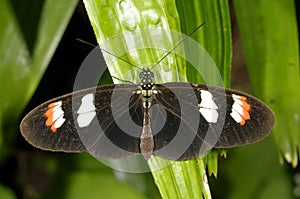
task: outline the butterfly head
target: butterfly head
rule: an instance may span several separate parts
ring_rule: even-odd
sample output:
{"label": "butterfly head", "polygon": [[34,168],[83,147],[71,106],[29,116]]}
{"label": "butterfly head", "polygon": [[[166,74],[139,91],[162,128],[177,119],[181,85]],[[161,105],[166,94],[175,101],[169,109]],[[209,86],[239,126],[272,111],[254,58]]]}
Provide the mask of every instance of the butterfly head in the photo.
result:
{"label": "butterfly head", "polygon": [[152,80],[154,77],[154,73],[148,69],[142,69],[144,70],[140,73],[139,77],[140,75],[140,82],[141,82],[140,84],[143,90],[151,90],[153,86],[153,84]]}

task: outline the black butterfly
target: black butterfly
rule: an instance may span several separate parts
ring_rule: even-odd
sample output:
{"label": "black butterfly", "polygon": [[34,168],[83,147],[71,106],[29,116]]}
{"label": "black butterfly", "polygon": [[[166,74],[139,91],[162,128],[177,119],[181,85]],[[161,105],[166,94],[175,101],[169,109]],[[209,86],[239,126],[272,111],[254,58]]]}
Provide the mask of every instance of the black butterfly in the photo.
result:
{"label": "black butterfly", "polygon": [[141,85],[121,84],[109,84],[75,92],[50,100],[37,107],[25,116],[20,126],[22,134],[29,143],[36,147],[46,150],[56,151],[75,152],[87,151],[95,157],[114,159],[131,156],[142,153],[147,160],[152,154],[171,160],[182,160],[191,159],[204,154],[212,148],[225,148],[243,145],[257,142],[268,136],[273,127],[275,119],[272,111],[264,103],[250,95],[234,90],[192,83],[179,82],[156,84],[152,82],[154,75],[149,69],[145,69],[140,74]]}
{"label": "black butterfly", "polygon": [[[148,160],[151,154],[172,160],[182,160],[191,159],[206,153],[212,148],[225,148],[249,144],[259,141],[268,136],[273,127],[275,120],[274,114],[269,107],[259,100],[247,94],[234,90],[198,84],[182,82],[177,82],[161,84],[153,84],[154,73],[150,70],[170,54],[171,50],[149,69],[141,69],[139,85],[129,84],[111,84],[78,91],[50,100],[37,107],[25,116],[20,125],[21,133],[29,143],[41,149],[55,151],[76,152],[87,151],[95,157],[114,159],[141,154]],[[199,29],[204,23],[190,33],[189,36]],[[184,40],[183,38],[173,49],[179,46]],[[140,68],[122,59],[118,58],[135,67]],[[108,51],[101,49],[109,54],[114,55]]]}

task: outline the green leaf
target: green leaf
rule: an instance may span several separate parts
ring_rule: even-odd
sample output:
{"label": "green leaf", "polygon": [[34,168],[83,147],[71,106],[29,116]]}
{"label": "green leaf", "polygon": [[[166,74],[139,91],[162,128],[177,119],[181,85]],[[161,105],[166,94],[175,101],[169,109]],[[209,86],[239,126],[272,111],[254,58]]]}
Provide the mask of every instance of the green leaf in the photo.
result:
{"label": "green leaf", "polygon": [[42,154],[42,156],[38,156],[37,153],[34,153],[34,166],[38,165],[51,173],[52,186],[48,185],[48,190],[44,191],[44,193],[37,193],[37,191],[29,186],[25,187],[25,191],[30,194],[27,198],[43,198],[47,199],[56,198],[63,198],[67,199],[76,198],[86,198],[91,199],[106,196],[109,198],[129,198],[142,199],[146,198],[143,191],[134,189],[126,184],[119,181],[118,179],[124,177],[119,174],[114,174],[112,170],[87,153],[75,154],[71,154],[53,153],[49,155]]}
{"label": "green leaf", "polygon": [[[200,0],[193,0],[188,3],[184,0],[177,0],[176,3],[180,17],[182,32],[187,34],[197,26],[197,24],[206,23],[203,28],[203,31],[199,31],[195,33],[192,37],[203,46],[208,53],[212,58],[216,64],[223,79],[224,87],[230,87],[231,69],[232,45],[231,37],[230,16],[229,9],[227,1],[221,0],[210,1]],[[190,81],[194,82],[203,83],[208,83],[203,81],[197,72],[196,73],[190,68],[188,68],[188,76]],[[212,77],[212,79],[217,79],[216,77]]]}
{"label": "green leaf", "polygon": [[171,161],[162,159],[158,157],[152,157],[148,162],[150,167],[153,172],[154,170],[153,176],[163,198],[196,198],[202,195],[206,198],[211,198],[211,195],[208,183],[205,169],[206,167],[205,163],[202,158],[184,161]]}
{"label": "green leaf", "polygon": [[95,173],[97,172],[89,172],[83,171],[81,172],[77,172],[71,173],[70,177],[70,181],[65,198],[90,198],[88,199],[98,198],[102,196],[107,196],[112,199],[117,199],[126,197],[134,199],[141,199],[146,198],[139,194],[131,188],[117,180],[113,175],[106,175],[99,173],[102,171]]}
{"label": "green leaf", "polygon": [[[171,49],[175,44],[170,39],[171,35],[167,33],[163,36],[156,36],[154,40],[152,35],[148,35],[152,33],[159,34],[147,30],[147,28],[158,27],[165,29],[172,27],[172,30],[180,31],[180,26],[179,21],[171,20],[171,22],[167,21],[176,12],[175,8],[175,4],[170,1],[161,1],[151,0],[144,4],[139,1],[121,1],[123,2],[98,0],[99,1],[87,0],[84,2],[98,42],[101,46],[114,54],[113,58],[108,54],[104,52],[104,57],[108,65],[110,73],[118,78],[133,81],[138,80],[139,75],[139,71],[134,68],[129,64],[126,64],[121,58],[134,65],[137,66],[145,67],[155,63],[158,60],[165,55],[166,51],[160,51],[156,49],[145,49],[145,48],[159,44],[160,47],[164,47],[167,49]],[[130,32],[134,33],[136,38],[141,38],[133,41],[130,41],[135,48],[144,48],[134,51],[125,38],[132,36]],[[172,77],[178,79],[177,75],[178,71],[185,76],[185,72],[181,67],[172,72]],[[173,60],[176,64],[178,62],[184,65],[184,63],[178,58],[171,54],[168,58]],[[139,27],[145,30],[134,32]],[[155,75],[160,78],[161,70]],[[169,68],[165,68],[164,70],[170,72]],[[161,6],[169,8],[164,10]],[[121,57],[117,60],[115,56]],[[118,82],[115,78],[113,82]],[[126,76],[127,72],[130,75]],[[124,33],[124,35],[119,34]],[[162,66],[166,67],[170,66]]]}
{"label": "green leaf", "polygon": [[146,197],[142,195],[142,192],[139,193],[131,187],[126,185],[125,183],[120,182],[109,168],[101,164],[95,159],[91,156],[87,154],[80,154],[79,162],[78,160],[76,166],[77,167],[75,171],[69,173],[69,176],[66,183],[66,189],[63,198],[69,199],[78,198],[86,198],[91,199],[95,198],[100,198],[104,196],[111,199],[127,198],[138,199],[145,199]]}
{"label": "green leaf", "polygon": [[[279,198],[290,199],[294,198],[292,188],[294,186],[290,177],[287,173],[287,165],[284,167],[280,166],[276,161],[277,157],[278,157],[277,152],[272,145],[271,139],[268,138],[259,143],[238,148],[239,149],[230,150],[228,154],[230,161],[223,161],[223,169],[226,174],[226,178],[230,181],[226,183],[231,187],[226,192],[226,198],[235,199],[250,199],[254,198],[261,199],[270,199]],[[224,198],[224,193],[220,193]]]}
{"label": "green leaf", "polygon": [[[188,33],[204,21],[207,23],[199,33],[195,33],[196,40],[202,41],[205,48],[212,55],[213,59],[217,64],[226,86],[229,86],[230,79],[231,51],[231,41],[229,12],[227,1],[191,1],[187,4],[185,1],[155,0],[142,1],[137,0],[127,1],[84,0],[85,6],[95,33],[97,40],[102,47],[122,59],[119,59],[104,52],[103,54],[108,65],[110,73],[117,78],[131,81],[135,82],[139,82],[139,71],[130,64],[140,67],[148,67],[154,64],[176,45],[181,39],[174,34],[167,32],[162,32],[162,34],[149,34],[149,31],[144,31],[147,28],[155,28],[176,30],[182,32]],[[153,176],[163,198],[179,198],[184,197],[197,198],[202,195],[206,198],[211,198],[209,187],[205,179],[205,170],[208,163],[209,173],[217,175],[217,157],[216,153],[212,153],[212,155],[208,154],[208,158],[198,158],[194,160],[178,162],[174,161],[167,161],[157,157],[152,157],[148,163],[153,172]],[[171,81],[184,81],[188,78],[200,83],[201,77],[198,76],[191,67],[186,68],[188,64],[181,58],[172,53],[164,61],[154,68],[156,83]],[[215,77],[216,73],[210,73],[210,68],[205,69],[210,74],[211,82],[220,83]],[[156,44],[160,44],[162,50],[152,49],[146,48],[155,46]],[[161,170],[156,171],[158,167],[166,163],[170,165]],[[142,49],[134,50],[131,46]],[[182,47],[179,47],[178,51],[183,51]],[[130,36],[135,39],[127,40]],[[199,56],[191,53],[190,56]],[[184,49],[187,53],[189,49]],[[193,18],[198,20],[190,20]],[[117,79],[113,80],[117,83]]]}
{"label": "green leaf", "polygon": [[0,185],[0,198],[5,199],[15,199],[16,197],[13,192],[13,191],[9,189],[1,184]]}
{"label": "green leaf", "polygon": [[38,84],[60,40],[78,0],[63,1],[55,0],[49,0],[45,1],[35,0],[30,2],[13,0],[4,0],[0,2],[0,23],[1,27],[0,32],[0,78],[2,83],[0,85],[1,89],[0,98],[0,146],[2,149],[3,139],[11,140],[4,143],[9,144],[15,136],[14,133],[18,127],[18,119],[22,111],[32,95]]}
{"label": "green leaf", "polygon": [[243,0],[235,0],[234,3],[237,19],[248,69],[254,91],[254,95],[264,100],[274,111],[276,118],[276,123],[272,135],[274,139],[285,159],[295,167],[298,163],[300,128],[300,108],[299,103],[300,99],[299,56],[299,47],[295,9],[295,2],[292,0],[280,1],[282,0],[274,0],[271,4],[269,0],[255,0],[250,2]]}

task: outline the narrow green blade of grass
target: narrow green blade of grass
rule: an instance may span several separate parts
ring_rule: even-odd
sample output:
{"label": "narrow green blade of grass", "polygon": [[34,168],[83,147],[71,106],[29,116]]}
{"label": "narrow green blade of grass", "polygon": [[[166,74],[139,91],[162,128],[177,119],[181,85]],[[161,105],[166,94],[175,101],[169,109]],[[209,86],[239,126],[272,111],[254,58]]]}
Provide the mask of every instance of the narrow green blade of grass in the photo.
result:
{"label": "narrow green blade of grass", "polygon": [[300,124],[300,108],[299,103],[300,99],[299,58],[298,39],[297,26],[294,1],[290,0],[283,1],[279,0],[275,0],[271,3],[267,0],[255,0],[250,2],[243,0],[235,0],[234,5],[241,36],[247,64],[248,70],[253,87],[254,95],[264,100],[275,111],[276,123],[272,135],[274,139],[285,159],[294,166],[298,164]]}
{"label": "narrow green blade of grass", "polygon": [[[14,133],[18,127],[18,118],[24,107],[28,102],[39,82],[54,52],[72,14],[78,1],[76,0],[64,1],[52,0],[42,1],[36,0],[30,3],[26,1],[4,0],[0,2],[0,58],[0,76],[1,82],[0,86],[1,90],[0,95],[0,148],[4,139],[7,146],[16,138]],[[4,150],[0,149],[1,153]]]}
{"label": "narrow green blade of grass", "polygon": [[[231,45],[231,40],[229,16],[227,1],[212,1],[208,2],[195,0],[187,4],[182,1],[166,1],[149,0],[143,3],[137,0],[117,2],[118,1],[88,0],[84,0],[85,5],[99,44],[132,64],[142,67],[153,64],[160,58],[165,55],[165,51],[160,51],[156,49],[144,49],[118,55],[121,52],[125,52],[129,49],[128,44],[138,47],[148,46],[156,42],[161,42],[168,50],[177,43],[173,39],[169,34],[161,35],[146,35],[139,32],[136,34],[141,41],[134,40],[126,41],[123,37],[117,44],[104,42],[105,40],[110,39],[114,36],[126,31],[133,32],[139,28],[149,28],[153,27],[176,30],[180,32],[183,30],[187,34],[204,21],[208,24],[200,31],[205,33],[195,33],[197,40],[202,41],[204,46],[212,56],[215,62],[217,62],[226,86],[229,86],[230,73]],[[209,187],[206,181],[205,172],[206,164],[208,164],[210,174],[217,174],[217,156],[215,152],[208,158],[200,158],[193,160],[180,162],[168,161],[153,156],[149,162],[150,169],[155,170],[166,163],[171,164],[160,171],[153,172],[153,176],[163,198],[199,198],[203,195],[206,198],[211,198]],[[199,82],[199,76],[193,76],[194,72],[193,70],[186,72],[186,63],[176,56],[171,53],[168,57],[168,62],[173,63],[168,69],[162,64],[155,68],[156,80],[163,82],[170,81],[185,81],[188,75],[195,82]],[[109,69],[111,74],[121,79],[139,82],[138,75],[139,69],[132,69],[130,65],[119,59],[111,63],[110,55],[104,52],[104,56],[109,65]],[[172,79],[166,79],[158,74],[172,71]],[[130,76],[125,75],[129,70]],[[178,73],[184,78],[179,78]],[[208,34],[210,39],[207,41]],[[198,20],[190,20],[193,18]]]}

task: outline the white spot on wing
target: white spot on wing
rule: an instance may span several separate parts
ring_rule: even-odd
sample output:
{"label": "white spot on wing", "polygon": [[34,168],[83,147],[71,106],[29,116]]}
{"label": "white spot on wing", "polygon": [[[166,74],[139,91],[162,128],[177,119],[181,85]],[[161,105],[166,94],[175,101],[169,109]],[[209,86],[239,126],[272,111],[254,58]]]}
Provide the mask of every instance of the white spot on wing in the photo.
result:
{"label": "white spot on wing", "polygon": [[250,111],[251,106],[247,103],[247,99],[246,97],[233,94],[232,93],[232,98],[234,101],[234,102],[231,109],[232,112],[230,114],[233,119],[242,126],[245,124],[246,120],[249,120],[250,118],[249,109]]}
{"label": "white spot on wing", "polygon": [[218,118],[218,112],[216,110],[212,109],[210,109],[200,108],[200,112],[202,115],[207,121],[208,122],[212,123],[216,123]]}
{"label": "white spot on wing", "polygon": [[96,109],[94,105],[94,95],[92,94],[88,94],[84,96],[83,96],[81,100],[81,104],[77,112],[79,114],[77,118],[77,120],[79,127],[86,127],[89,125],[96,115],[95,109],[96,111]]}
{"label": "white spot on wing", "polygon": [[85,114],[80,114],[77,118],[78,124],[80,128],[85,127],[87,127],[91,122],[96,115],[96,113],[94,110],[93,112],[83,113]]}
{"label": "white spot on wing", "polygon": [[53,110],[54,113],[56,110],[60,108],[61,110],[62,102],[63,101],[57,101],[59,102],[54,102],[53,105],[54,106],[52,110]]}
{"label": "white spot on wing", "polygon": [[200,107],[206,108],[209,109],[218,109],[217,105],[215,103],[212,98],[213,97],[211,93],[210,92],[205,90],[201,90],[201,100]]}
{"label": "white spot on wing", "polygon": [[238,123],[240,123],[242,120],[242,118],[236,111],[232,111],[230,114],[233,119]]}
{"label": "white spot on wing", "polygon": [[55,122],[54,125],[55,128],[57,128],[61,127],[64,122],[65,122],[65,117],[64,119],[62,114]]}
{"label": "white spot on wing", "polygon": [[240,105],[242,106],[243,104],[241,98],[242,97],[234,94],[232,94],[232,97],[234,101],[235,102]]}
{"label": "white spot on wing", "polygon": [[52,120],[53,122],[57,120],[61,117],[63,117],[64,113],[64,112],[61,107],[56,107],[55,105],[55,108],[53,110]]}
{"label": "white spot on wing", "polygon": [[201,102],[199,105],[200,109],[199,110],[201,114],[206,120],[207,122],[212,123],[216,123],[218,119],[218,114],[217,110],[218,108],[213,99],[213,98],[212,94],[208,91],[204,90],[201,90]]}
{"label": "white spot on wing", "polygon": [[93,102],[94,100],[94,95],[92,94],[88,94],[83,97],[82,96],[81,102],[82,102],[77,112],[79,114],[81,114],[93,111],[95,110],[95,107]]}
{"label": "white spot on wing", "polygon": [[232,106],[232,112],[236,112],[240,115],[243,115],[243,110],[242,106],[238,103],[234,102],[234,104]]}
{"label": "white spot on wing", "polygon": [[64,114],[64,112],[62,108],[62,101],[57,101],[59,102],[54,102],[48,105],[48,108],[44,115],[47,119],[45,125],[47,126],[51,126],[51,130],[52,132],[56,132],[56,130],[62,126],[65,121]]}

